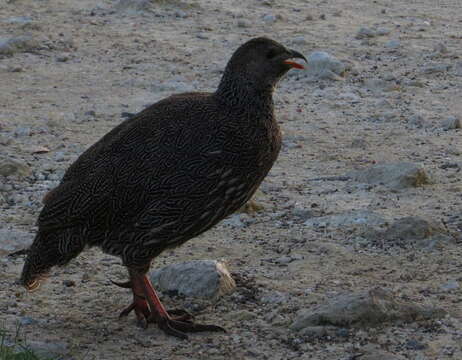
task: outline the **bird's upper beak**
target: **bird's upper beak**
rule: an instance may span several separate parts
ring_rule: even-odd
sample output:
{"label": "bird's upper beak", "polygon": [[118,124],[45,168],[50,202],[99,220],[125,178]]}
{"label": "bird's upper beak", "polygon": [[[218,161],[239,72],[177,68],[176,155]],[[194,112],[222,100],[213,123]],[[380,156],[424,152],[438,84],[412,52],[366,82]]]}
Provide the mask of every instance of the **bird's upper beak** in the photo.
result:
{"label": "bird's upper beak", "polygon": [[304,66],[292,60],[292,59],[297,58],[303,59],[306,63],[308,62],[304,55],[303,56],[300,52],[293,50],[288,50],[289,54],[289,58],[285,60],[284,61],[285,64],[289,65],[293,68],[300,69],[304,69]]}

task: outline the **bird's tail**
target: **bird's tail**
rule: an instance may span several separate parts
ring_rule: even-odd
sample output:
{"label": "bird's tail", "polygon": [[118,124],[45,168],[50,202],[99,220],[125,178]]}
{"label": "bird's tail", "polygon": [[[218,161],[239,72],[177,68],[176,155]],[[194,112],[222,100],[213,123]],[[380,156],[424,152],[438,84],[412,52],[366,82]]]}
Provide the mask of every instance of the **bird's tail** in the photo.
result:
{"label": "bird's tail", "polygon": [[45,234],[38,233],[35,238],[33,243],[29,249],[28,254],[22,272],[20,279],[21,284],[29,291],[36,290],[47,275],[52,267],[56,265],[64,265],[79,254],[84,249],[84,243],[67,231],[63,231],[58,234]]}

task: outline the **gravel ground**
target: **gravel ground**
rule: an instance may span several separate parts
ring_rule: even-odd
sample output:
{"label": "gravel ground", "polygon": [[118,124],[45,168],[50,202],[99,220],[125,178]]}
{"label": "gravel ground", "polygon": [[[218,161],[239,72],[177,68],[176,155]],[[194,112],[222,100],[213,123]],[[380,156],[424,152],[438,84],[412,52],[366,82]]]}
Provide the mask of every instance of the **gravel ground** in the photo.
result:
{"label": "gravel ground", "polygon": [[[24,333],[34,346],[69,359],[416,359],[462,359],[461,305],[462,155],[461,125],[462,115],[462,29],[460,1],[315,1],[290,0],[212,1],[126,1],[0,0],[0,321],[10,330],[20,322]],[[25,257],[6,255],[23,247],[33,236],[43,194],[56,185],[66,168],[81,152],[128,116],[173,93],[195,90],[213,91],[231,54],[241,43],[255,36],[267,36],[301,52],[321,61],[304,72],[292,71],[279,85],[275,95],[276,111],[285,136],[282,152],[255,200],[263,209],[237,214],[196,239],[156,259],[153,268],[198,258],[225,261],[238,286],[235,292],[212,301],[163,295],[168,307],[186,307],[195,313],[198,320],[227,327],[228,334],[191,334],[189,342],[167,337],[153,325],[146,330],[138,328],[133,317],[118,320],[118,312],[132,300],[128,291],[113,286],[109,280],[127,277],[120,261],[91,248],[64,269],[56,269],[41,290],[30,294],[15,284]],[[359,293],[378,287],[389,289],[400,302],[434,306],[448,313],[440,318],[385,322],[373,325],[348,324],[331,333],[299,333],[290,328],[302,310],[316,311],[318,306],[349,293]],[[407,174],[403,186],[373,181],[369,172],[358,180],[351,173],[378,165],[405,163],[425,174],[410,182]]]}

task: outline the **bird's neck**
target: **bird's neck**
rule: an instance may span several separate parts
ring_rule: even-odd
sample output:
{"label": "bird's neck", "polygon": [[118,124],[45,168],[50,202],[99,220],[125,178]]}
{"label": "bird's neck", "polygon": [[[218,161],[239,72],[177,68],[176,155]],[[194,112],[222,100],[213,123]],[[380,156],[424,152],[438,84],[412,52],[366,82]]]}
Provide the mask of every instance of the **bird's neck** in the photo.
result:
{"label": "bird's neck", "polygon": [[256,86],[254,82],[243,76],[228,75],[226,71],[215,93],[215,95],[220,102],[224,106],[241,109],[246,109],[249,111],[255,111],[260,113],[267,112],[272,114],[273,110],[273,96],[274,86]]}

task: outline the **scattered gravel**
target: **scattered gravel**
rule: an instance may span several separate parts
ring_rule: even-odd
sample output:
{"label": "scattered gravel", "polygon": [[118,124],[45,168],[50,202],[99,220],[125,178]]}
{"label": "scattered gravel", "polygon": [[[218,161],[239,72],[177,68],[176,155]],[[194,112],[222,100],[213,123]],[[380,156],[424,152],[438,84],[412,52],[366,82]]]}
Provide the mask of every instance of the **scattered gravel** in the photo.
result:
{"label": "scattered gravel", "polygon": [[[46,348],[56,346],[57,358],[214,359],[424,360],[462,359],[461,284],[462,201],[461,90],[462,65],[460,47],[462,28],[460,2],[450,1],[439,7],[431,0],[409,2],[294,1],[287,4],[271,0],[245,2],[164,0],[60,1],[9,0],[0,5],[0,323],[13,335],[19,322],[28,340]],[[262,192],[234,215],[201,236],[154,259],[152,270],[209,258],[202,274],[194,267],[172,271],[158,287],[167,308],[186,308],[194,313],[198,322],[225,326],[227,334],[192,334],[189,346],[163,334],[153,323],[146,329],[137,328],[135,315],[119,320],[116,315],[133,300],[130,291],[113,286],[110,281],[127,277],[120,260],[90,248],[64,268],[55,268],[38,291],[28,294],[16,283],[25,257],[21,251],[31,243],[44,194],[57,185],[73,160],[108,131],[156,101],[178,92],[215,90],[230,54],[244,41],[255,36],[269,36],[310,58],[305,71],[292,70],[277,87],[274,102],[284,141],[279,159],[261,186]],[[389,318],[405,305],[448,310],[444,317],[405,321]],[[334,309],[326,319],[345,320],[339,325],[311,323],[300,332],[289,329],[301,308],[318,320],[325,309]],[[231,293],[218,296],[221,278],[215,263],[229,264],[236,287]],[[385,322],[361,327],[361,304]],[[390,298],[382,298],[374,305],[368,290],[379,286],[394,290]],[[325,305],[325,299],[347,306],[335,308]]]}

